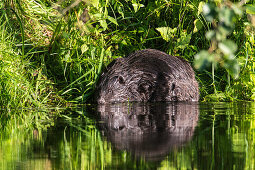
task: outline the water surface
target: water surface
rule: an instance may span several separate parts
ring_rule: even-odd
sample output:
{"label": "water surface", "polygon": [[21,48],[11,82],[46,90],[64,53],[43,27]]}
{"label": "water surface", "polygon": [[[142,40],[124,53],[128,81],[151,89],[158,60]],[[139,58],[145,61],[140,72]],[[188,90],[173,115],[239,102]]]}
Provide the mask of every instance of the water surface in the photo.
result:
{"label": "water surface", "polygon": [[[133,103],[109,105],[89,106],[82,106],[70,108],[63,108],[57,112],[51,112],[32,110],[20,113],[16,110],[18,117],[11,113],[2,114],[0,136],[1,141],[0,148],[0,169],[105,169],[254,169],[255,151],[254,153],[255,107],[254,103],[241,103],[157,103],[149,104]],[[51,115],[46,118],[45,115]]]}

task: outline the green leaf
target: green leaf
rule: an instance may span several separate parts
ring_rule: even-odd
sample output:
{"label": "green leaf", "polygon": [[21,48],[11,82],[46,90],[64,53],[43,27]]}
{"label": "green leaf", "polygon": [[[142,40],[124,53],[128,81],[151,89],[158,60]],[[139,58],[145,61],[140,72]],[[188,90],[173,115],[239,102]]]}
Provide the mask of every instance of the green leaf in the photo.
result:
{"label": "green leaf", "polygon": [[139,11],[138,10],[138,4],[137,3],[133,3],[132,5],[134,9],[135,12]]}
{"label": "green leaf", "polygon": [[105,55],[110,58],[112,57],[112,49],[111,51],[112,46],[109,46],[105,52]]}
{"label": "green leaf", "polygon": [[215,37],[216,34],[215,31],[211,30],[205,33],[207,34],[205,35],[208,40],[210,40]]}
{"label": "green leaf", "polygon": [[208,22],[212,22],[215,17],[216,17],[217,13],[216,14],[217,8],[215,4],[216,3],[211,2],[212,3],[208,3],[204,5],[203,6],[203,13],[205,17]]}
{"label": "green leaf", "polygon": [[242,7],[239,6],[235,4],[232,4],[232,8],[235,14],[241,16],[243,15],[243,11]]}
{"label": "green leaf", "polygon": [[62,34],[65,39],[69,39],[69,34],[67,32],[63,32],[63,34]]}
{"label": "green leaf", "polygon": [[118,25],[117,20],[114,18],[110,16],[108,16],[107,20],[108,18],[108,20],[116,25]]}
{"label": "green leaf", "polygon": [[198,6],[198,11],[197,15],[200,15],[203,11],[203,7],[205,4],[205,2],[203,1],[201,1]]}
{"label": "green leaf", "polygon": [[193,32],[195,33],[199,31],[201,28],[202,30],[203,25],[201,21],[198,19],[197,18],[194,22],[194,27]]}
{"label": "green leaf", "polygon": [[237,45],[232,41],[230,40],[226,40],[224,41],[218,44],[220,45],[218,45],[219,49],[223,52],[223,54],[227,55],[227,56],[235,53],[237,49]]}
{"label": "green leaf", "polygon": [[104,32],[107,28],[107,24],[106,20],[100,20],[100,24],[103,28]]}
{"label": "green leaf", "polygon": [[226,8],[221,8],[220,12],[219,13],[219,21],[223,23],[228,26],[233,27],[234,23],[234,11],[230,9],[225,7]]}
{"label": "green leaf", "polygon": [[214,59],[214,56],[207,51],[205,50],[200,51],[198,54],[195,55],[194,66],[197,69],[203,70],[204,69],[209,66],[210,66]]}
{"label": "green leaf", "polygon": [[90,48],[85,44],[84,43],[81,47],[81,50],[82,54],[88,50]]}
{"label": "green leaf", "polygon": [[246,13],[251,14],[255,14],[255,4],[251,4],[253,5],[247,5],[246,8]]}
{"label": "green leaf", "polygon": [[176,43],[177,48],[184,49],[189,45],[191,37],[191,34],[188,34],[187,36],[187,34],[183,32],[182,34],[181,32],[181,37],[177,39],[177,45]]}
{"label": "green leaf", "polygon": [[223,0],[215,0],[213,1],[217,4],[221,4]]}
{"label": "green leaf", "polygon": [[172,39],[177,31],[177,28],[171,29],[173,28],[167,27],[159,27],[155,29],[158,31],[159,31],[163,39],[168,42]]}
{"label": "green leaf", "polygon": [[70,55],[70,51],[69,51],[65,54],[65,58],[64,56],[63,61],[67,62],[68,63],[72,62],[71,56]]}
{"label": "green leaf", "polygon": [[102,18],[102,14],[101,13],[97,13],[92,15],[97,19],[101,19]]}
{"label": "green leaf", "polygon": [[240,66],[238,62],[234,57],[235,56],[231,57],[231,59],[229,59],[225,60],[224,65],[224,66],[230,74],[230,75],[236,79],[237,78],[238,78],[240,70]]}
{"label": "green leaf", "polygon": [[187,7],[190,8],[188,9],[192,11],[196,10],[195,7],[195,5],[193,4],[187,4]]}
{"label": "green leaf", "polygon": [[93,5],[94,7],[99,8],[99,0],[89,0],[89,3]]}
{"label": "green leaf", "polygon": [[144,7],[144,5],[139,3],[133,3],[132,5],[134,9],[135,13],[136,12],[142,7]]}
{"label": "green leaf", "polygon": [[216,33],[216,39],[219,41],[221,41],[227,38],[227,34],[228,35],[232,32],[233,28],[234,27],[230,27],[226,25],[222,25],[218,27],[218,31]]}
{"label": "green leaf", "polygon": [[119,15],[120,13],[123,19],[125,16],[123,10],[121,6],[118,6],[118,10],[117,8]]}

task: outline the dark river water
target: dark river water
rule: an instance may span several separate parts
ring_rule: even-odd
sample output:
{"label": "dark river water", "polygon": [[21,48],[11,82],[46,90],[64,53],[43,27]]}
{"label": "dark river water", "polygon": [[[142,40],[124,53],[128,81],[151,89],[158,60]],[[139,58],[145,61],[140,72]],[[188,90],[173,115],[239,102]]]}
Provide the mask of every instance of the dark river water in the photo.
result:
{"label": "dark river water", "polygon": [[26,170],[76,169],[200,169],[204,170],[213,169],[221,170],[240,169],[255,169],[255,103],[239,102],[237,103],[159,103],[147,104],[135,103],[92,106],[93,105],[80,106],[69,108],[55,108],[51,110],[37,110],[33,109],[24,111],[15,111],[15,113],[8,111],[2,113],[0,118],[1,122],[0,139],[0,170],[7,170],[11,169]]}

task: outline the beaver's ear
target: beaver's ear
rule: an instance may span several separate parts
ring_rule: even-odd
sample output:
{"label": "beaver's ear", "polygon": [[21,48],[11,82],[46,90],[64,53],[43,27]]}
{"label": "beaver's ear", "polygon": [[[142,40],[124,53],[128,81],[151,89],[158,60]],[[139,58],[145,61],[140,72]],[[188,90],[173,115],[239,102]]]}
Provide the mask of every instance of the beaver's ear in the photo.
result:
{"label": "beaver's ear", "polygon": [[110,61],[112,62],[108,64],[106,68],[108,70],[112,68],[113,67],[120,67],[124,65],[127,65],[126,59],[122,58],[118,58],[114,59],[113,61]]}
{"label": "beaver's ear", "polygon": [[123,77],[122,76],[118,76],[118,80],[120,84],[125,84],[125,81]]}

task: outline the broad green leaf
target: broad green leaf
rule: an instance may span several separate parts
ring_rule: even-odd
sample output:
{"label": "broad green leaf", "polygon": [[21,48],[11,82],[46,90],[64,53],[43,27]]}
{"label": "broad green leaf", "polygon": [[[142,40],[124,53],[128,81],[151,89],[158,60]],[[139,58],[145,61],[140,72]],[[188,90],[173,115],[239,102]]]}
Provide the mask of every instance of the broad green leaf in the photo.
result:
{"label": "broad green leaf", "polygon": [[216,33],[216,39],[219,41],[226,39],[226,36],[230,34],[232,31],[233,29],[234,28],[226,25],[222,25],[218,27],[218,31]]}
{"label": "broad green leaf", "polygon": [[70,51],[68,51],[66,55],[65,53],[65,56],[63,60],[68,63],[71,62],[72,62],[71,56],[70,55]]}
{"label": "broad green leaf", "polygon": [[107,28],[107,24],[106,20],[100,20],[100,24],[103,28],[103,30],[106,30]]}
{"label": "broad green leaf", "polygon": [[230,74],[230,75],[236,79],[237,78],[238,78],[240,70],[240,66],[238,62],[235,58],[234,56],[232,57],[230,58],[232,59],[228,59],[224,61],[224,66]]}
{"label": "broad green leaf", "polygon": [[134,9],[135,13],[136,12],[142,7],[144,7],[144,5],[139,3],[133,3],[132,5]]}
{"label": "broad green leaf", "polygon": [[105,52],[106,56],[110,58],[112,57],[112,51],[111,53],[112,49],[111,51],[112,46],[109,46]]}
{"label": "broad green leaf", "polygon": [[235,53],[237,49],[237,45],[232,41],[230,40],[226,40],[218,44],[219,49],[223,52],[223,54],[227,55],[227,56]]}
{"label": "broad green leaf", "polygon": [[108,18],[108,20],[116,25],[118,25],[117,21],[115,20],[117,19],[112,18],[114,17],[108,16],[107,20]]}
{"label": "broad green leaf", "polygon": [[125,39],[121,41],[121,44],[126,45],[128,45],[127,41]]}
{"label": "broad green leaf", "polygon": [[253,5],[247,5],[246,8],[246,13],[251,14],[255,14],[255,4],[251,4]]}
{"label": "broad green leaf", "polygon": [[181,33],[181,37],[178,39],[177,40],[177,48],[184,49],[189,45],[191,37],[191,34],[188,34],[188,35],[185,33]]}
{"label": "broad green leaf", "polygon": [[199,4],[198,9],[198,11],[197,15],[200,15],[203,11],[203,7],[205,4],[204,0],[203,2],[202,0]]}
{"label": "broad green leaf", "polygon": [[215,3],[218,4],[222,3],[222,0],[214,0]]}
{"label": "broad green leaf", "polygon": [[133,3],[132,5],[134,9],[135,13],[136,12],[138,11],[138,7],[139,7],[137,3]]}
{"label": "broad green leaf", "polygon": [[94,7],[98,8],[99,6],[99,0],[89,0],[89,3],[93,5]]}
{"label": "broad green leaf", "polygon": [[243,11],[242,7],[239,6],[235,4],[232,4],[232,8],[235,14],[241,16],[243,15]]}
{"label": "broad green leaf", "polygon": [[195,55],[194,66],[196,69],[200,69],[201,70],[211,65],[212,61],[213,63],[214,56],[207,51],[205,50],[200,51],[198,54]]}
{"label": "broad green leaf", "polygon": [[89,48],[86,44],[83,44],[81,47],[81,51],[82,53],[86,52]]}
{"label": "broad green leaf", "polygon": [[62,34],[65,39],[69,39],[69,34],[67,32],[63,32],[63,34]]}
{"label": "broad green leaf", "polygon": [[98,19],[102,18],[102,14],[101,13],[97,13],[92,15]]}
{"label": "broad green leaf", "polygon": [[121,6],[118,6],[118,10],[117,8],[118,12],[119,13],[120,13],[123,19],[125,16],[123,10]]}
{"label": "broad green leaf", "polygon": [[207,34],[205,35],[208,40],[210,40],[215,37],[216,34],[215,31],[211,30],[205,33]]}
{"label": "broad green leaf", "polygon": [[177,28],[171,29],[173,28],[167,27],[159,27],[155,29],[158,31],[159,31],[163,39],[168,42],[172,39],[177,31]]}
{"label": "broad green leaf", "polygon": [[253,88],[251,92],[252,92],[251,99],[255,100],[255,89]]}
{"label": "broad green leaf", "polygon": [[205,17],[208,22],[212,22],[214,18],[215,18],[217,13],[216,14],[217,9],[216,5],[213,3],[208,3],[204,5],[203,6],[203,13]]}
{"label": "broad green leaf", "polygon": [[196,10],[195,9],[195,6],[192,4],[187,4],[187,7],[192,11]]}
{"label": "broad green leaf", "polygon": [[232,27],[234,24],[234,11],[231,9],[224,7],[226,8],[221,8],[219,14],[219,21],[223,23],[228,26]]}
{"label": "broad green leaf", "polygon": [[197,18],[194,22],[194,27],[193,32],[195,33],[199,31],[201,28],[202,30],[203,25],[201,21],[198,19]]}

